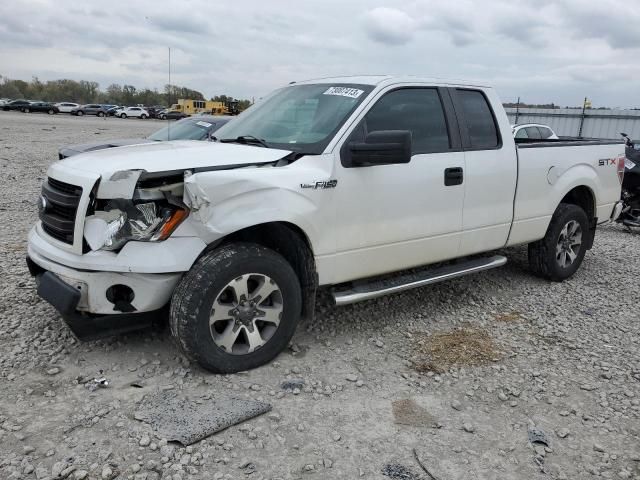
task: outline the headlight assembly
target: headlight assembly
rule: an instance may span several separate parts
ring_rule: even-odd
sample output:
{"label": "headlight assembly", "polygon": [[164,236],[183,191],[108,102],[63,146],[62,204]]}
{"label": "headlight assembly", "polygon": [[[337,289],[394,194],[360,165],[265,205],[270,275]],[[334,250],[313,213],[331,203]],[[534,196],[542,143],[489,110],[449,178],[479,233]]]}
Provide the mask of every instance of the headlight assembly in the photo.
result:
{"label": "headlight assembly", "polygon": [[188,210],[169,203],[165,201],[159,202],[154,201],[141,203],[123,200],[112,200],[107,202],[102,211],[97,211],[85,221],[85,238],[91,250],[118,250],[129,241],[159,241],[167,239],[178,226],[188,215]]}

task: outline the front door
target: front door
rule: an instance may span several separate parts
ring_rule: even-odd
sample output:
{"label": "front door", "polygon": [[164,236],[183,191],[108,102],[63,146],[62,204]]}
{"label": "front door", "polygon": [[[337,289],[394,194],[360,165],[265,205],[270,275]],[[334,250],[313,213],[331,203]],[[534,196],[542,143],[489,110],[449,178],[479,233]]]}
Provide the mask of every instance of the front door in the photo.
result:
{"label": "front door", "polygon": [[[448,91],[444,89],[406,86],[401,88],[392,87],[379,93],[368,111],[362,116],[336,156],[336,166],[339,182],[335,190],[336,212],[336,253],[334,261],[332,284],[457,257],[459,249],[465,188],[464,179],[465,161]],[[412,156],[410,162],[405,164],[358,166],[344,165],[344,151],[350,141],[363,141],[367,133],[381,130],[409,130],[412,134]]]}

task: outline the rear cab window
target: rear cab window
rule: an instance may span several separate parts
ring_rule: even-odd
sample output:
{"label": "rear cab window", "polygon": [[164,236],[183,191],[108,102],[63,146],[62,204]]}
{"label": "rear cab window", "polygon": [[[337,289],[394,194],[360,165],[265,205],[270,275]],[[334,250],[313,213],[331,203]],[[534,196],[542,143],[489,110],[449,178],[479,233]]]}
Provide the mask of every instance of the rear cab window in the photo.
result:
{"label": "rear cab window", "polygon": [[460,110],[462,119],[461,126],[462,128],[466,127],[470,149],[475,150],[479,150],[496,149],[501,147],[501,141],[495,117],[488,100],[482,91],[478,90],[464,89],[456,89],[456,111]]}

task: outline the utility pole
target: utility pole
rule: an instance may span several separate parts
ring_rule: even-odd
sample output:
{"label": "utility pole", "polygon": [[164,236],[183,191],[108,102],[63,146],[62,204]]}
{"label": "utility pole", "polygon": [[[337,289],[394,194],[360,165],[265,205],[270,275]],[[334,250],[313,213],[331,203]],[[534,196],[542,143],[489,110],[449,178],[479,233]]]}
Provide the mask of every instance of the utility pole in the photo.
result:
{"label": "utility pole", "polygon": [[518,97],[516,107],[516,112],[515,117],[514,124],[518,124],[519,114],[520,97]]}
{"label": "utility pole", "polygon": [[578,134],[578,138],[582,138],[582,134],[585,117],[585,112],[586,108],[591,108],[591,101],[589,101],[587,97],[585,97],[583,103],[583,105],[581,117],[579,130]]}

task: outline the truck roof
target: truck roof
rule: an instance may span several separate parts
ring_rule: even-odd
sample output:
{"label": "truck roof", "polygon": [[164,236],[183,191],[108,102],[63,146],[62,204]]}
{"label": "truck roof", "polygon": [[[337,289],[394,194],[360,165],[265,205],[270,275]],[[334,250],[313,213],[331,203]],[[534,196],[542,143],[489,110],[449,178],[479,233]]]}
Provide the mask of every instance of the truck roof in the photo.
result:
{"label": "truck roof", "polygon": [[457,79],[432,77],[428,77],[405,75],[400,76],[388,75],[357,75],[353,76],[345,76],[325,77],[291,82],[292,84],[337,83],[344,83],[383,86],[399,83],[422,83],[438,85],[463,86],[469,86],[487,88],[491,87],[482,82],[474,81],[468,81]]}

